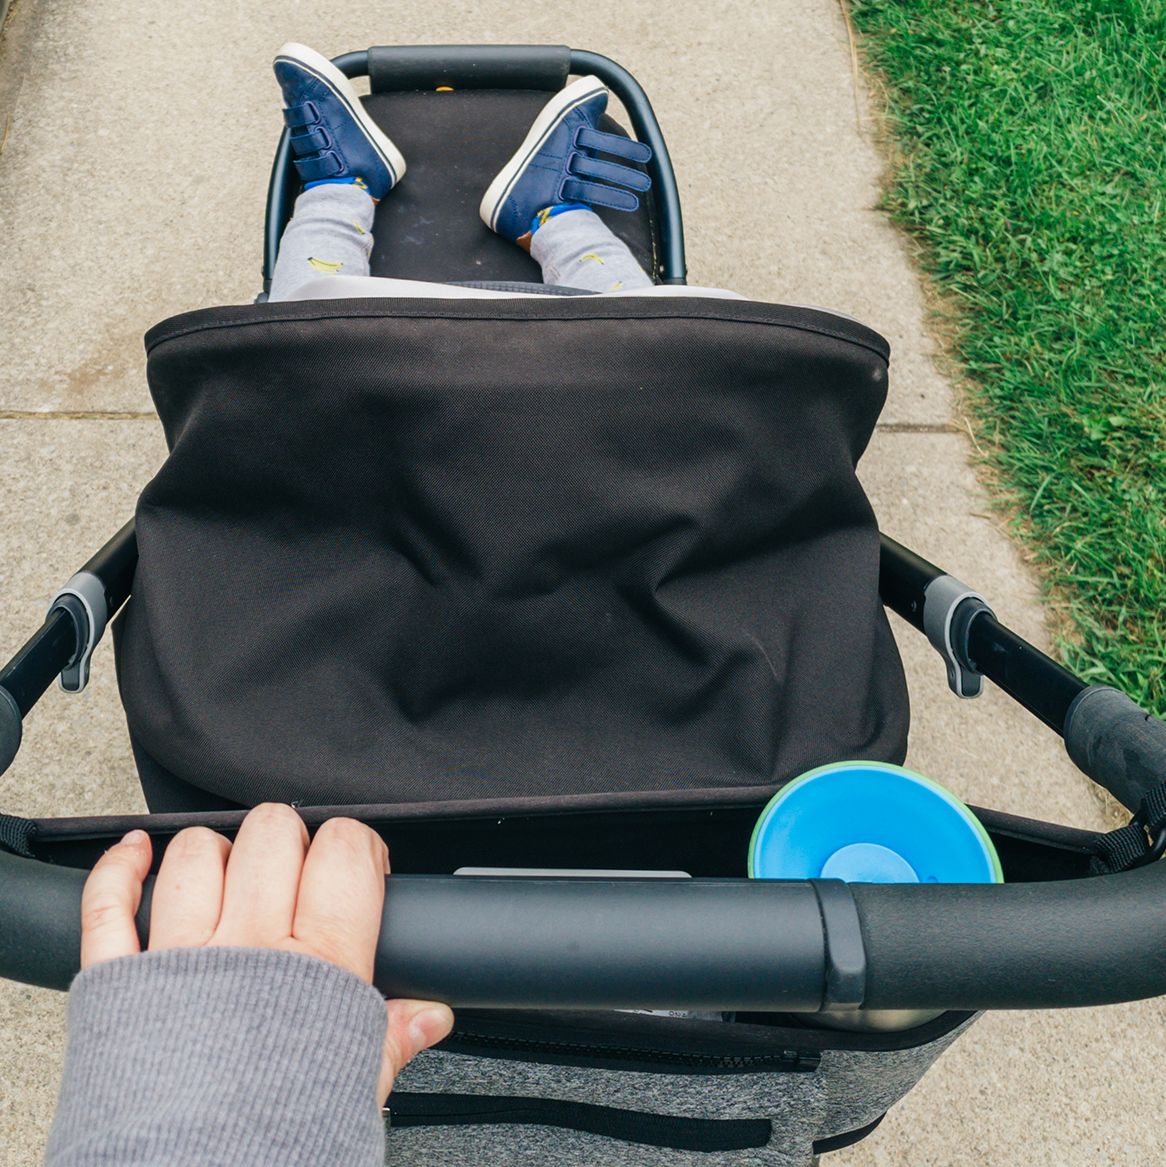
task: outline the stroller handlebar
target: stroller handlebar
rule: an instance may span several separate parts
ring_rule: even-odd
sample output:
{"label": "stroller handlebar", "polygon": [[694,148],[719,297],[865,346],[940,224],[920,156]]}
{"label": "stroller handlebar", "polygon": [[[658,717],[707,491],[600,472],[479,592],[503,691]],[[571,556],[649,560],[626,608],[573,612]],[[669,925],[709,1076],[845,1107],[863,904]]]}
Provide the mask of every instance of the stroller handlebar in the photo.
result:
{"label": "stroller handlebar", "polygon": [[[1166,993],[1166,914],[1160,910],[1166,866],[1158,863],[1115,875],[1044,883],[996,885],[847,885],[832,881],[783,881],[445,876],[389,876],[375,975],[376,986],[388,996],[440,999],[456,1007],[595,1008],[694,1008],[805,1012],[856,1004],[872,1009],[1042,1008],[1107,1004]],[[86,872],[0,852],[0,977],[63,990],[79,967],[79,903]],[[149,908],[148,887],[138,924],[145,930]]]}

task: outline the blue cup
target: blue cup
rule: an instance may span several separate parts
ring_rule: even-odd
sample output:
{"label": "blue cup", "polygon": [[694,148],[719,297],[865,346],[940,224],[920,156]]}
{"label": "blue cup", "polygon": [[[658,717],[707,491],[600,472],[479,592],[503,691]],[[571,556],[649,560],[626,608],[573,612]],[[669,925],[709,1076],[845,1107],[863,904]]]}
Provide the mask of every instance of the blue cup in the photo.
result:
{"label": "blue cup", "polygon": [[[941,785],[902,767],[879,762],[847,761],[820,767],[792,780],[771,799],[758,820],[749,845],[748,872],[752,879],[840,879],[847,882],[890,883],[1003,883],[1002,866],[987,832],[965,804]],[[902,1029],[919,1025],[939,1014],[920,1011],[875,1011],[858,1009],[827,1011],[814,1016],[825,1024],[860,1029]]]}

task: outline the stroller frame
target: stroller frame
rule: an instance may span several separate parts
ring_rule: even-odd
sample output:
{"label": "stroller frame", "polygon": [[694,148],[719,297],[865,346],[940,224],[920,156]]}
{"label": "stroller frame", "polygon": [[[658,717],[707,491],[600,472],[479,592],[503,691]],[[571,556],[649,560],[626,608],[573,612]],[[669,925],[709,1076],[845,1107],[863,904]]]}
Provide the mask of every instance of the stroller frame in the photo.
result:
{"label": "stroller frame", "polygon": [[[1130,824],[1106,836],[978,809],[1000,853],[1008,882],[1003,885],[845,885],[834,881],[660,880],[393,875],[378,950],[376,984],[386,995],[444,999],[463,1009],[622,1009],[646,1006],[811,1014],[834,1008],[958,1010],[1084,1006],[1166,994],[1166,921],[1160,909],[1166,868],[1155,862],[1166,850],[1166,726],[1111,688],[1087,685],[1000,622],[984,596],[883,534],[878,591],[884,605],[926,636],[943,661],[948,685],[959,698],[976,697],[987,677],[1059,735],[1077,766],[1134,813]],[[33,820],[0,813],[0,977],[65,989],[79,964],[78,904],[86,870],[109,840],[133,826],[144,828],[160,842],[195,822],[231,833],[243,818],[240,810],[110,818]],[[675,178],[661,131],[644,91],[628,72],[605,56],[556,46],[377,47],[335,58],[346,76],[371,75],[375,88],[555,88],[571,73],[597,74],[624,104],[637,137],[651,146],[658,283],[685,283],[683,226]],[[59,590],[41,627],[0,671],[0,773],[10,765],[20,746],[23,720],[56,677],[68,693],[85,689],[93,649],[132,591],[138,552],[132,519]],[[311,827],[341,810],[390,831],[404,870],[430,871],[444,847],[490,836],[497,849],[539,833],[546,817],[514,815],[502,830],[456,817],[424,823],[379,817],[376,808],[308,807],[300,812]],[[268,194],[262,300],[266,299],[280,241],[298,189],[285,130],[276,153]],[[681,829],[699,832],[717,854],[730,854],[756,809],[720,808],[674,816]],[[575,829],[609,831],[616,852],[648,821],[576,808],[566,814]],[[647,934],[640,924],[647,912],[664,925]],[[662,950],[660,932],[676,939]],[[948,1030],[964,1020],[949,1014]]]}

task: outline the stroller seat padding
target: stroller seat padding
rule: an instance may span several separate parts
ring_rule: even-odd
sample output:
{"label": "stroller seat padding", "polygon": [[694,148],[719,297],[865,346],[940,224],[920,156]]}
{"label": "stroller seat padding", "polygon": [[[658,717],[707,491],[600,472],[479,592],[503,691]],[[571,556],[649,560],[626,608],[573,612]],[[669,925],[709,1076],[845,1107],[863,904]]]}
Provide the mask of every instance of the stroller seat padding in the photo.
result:
{"label": "stroller seat padding", "polygon": [[[477,90],[453,92],[396,92],[371,94],[365,101],[367,109],[403,152],[409,165],[405,179],[377,206],[371,267],[372,275],[443,282],[464,280],[541,281],[540,267],[528,254],[486,228],[477,212],[485,189],[518,148],[541,109],[554,94],[537,90]],[[629,246],[638,263],[651,275],[656,270],[651,196],[642,197],[639,211],[631,213],[600,209],[598,213]],[[608,132],[625,133],[615,121],[605,115],[600,128]]]}
{"label": "stroller seat padding", "polygon": [[641,807],[757,802],[798,771],[839,758],[903,759],[908,707],[902,669],[878,594],[878,527],[854,471],[886,395],[887,345],[873,331],[827,313],[729,300],[569,298],[506,301],[336,300],[211,309],[167,320],[147,334],[149,381],[171,452],[137,507],[138,570],[116,637],[121,691],[148,795],[150,766],[184,784],[243,805],[270,798],[311,804],[488,802],[498,808],[581,795]]}

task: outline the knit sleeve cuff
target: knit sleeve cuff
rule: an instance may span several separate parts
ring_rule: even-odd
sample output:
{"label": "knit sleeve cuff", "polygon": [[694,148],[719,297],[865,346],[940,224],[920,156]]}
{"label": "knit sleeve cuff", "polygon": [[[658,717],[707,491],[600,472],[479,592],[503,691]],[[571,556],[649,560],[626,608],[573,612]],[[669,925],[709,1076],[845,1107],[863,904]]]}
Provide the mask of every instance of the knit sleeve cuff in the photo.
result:
{"label": "knit sleeve cuff", "polygon": [[46,1160],[47,1167],[80,1167],[91,1164],[207,1164],[294,1167],[336,1162],[361,1167],[384,1162],[384,1131],[376,1092],[387,1017],[381,994],[353,974],[317,958],[271,949],[194,948],[167,950],[109,961],[83,972],[72,982],[68,1012],[68,1045],[60,1099]]}

